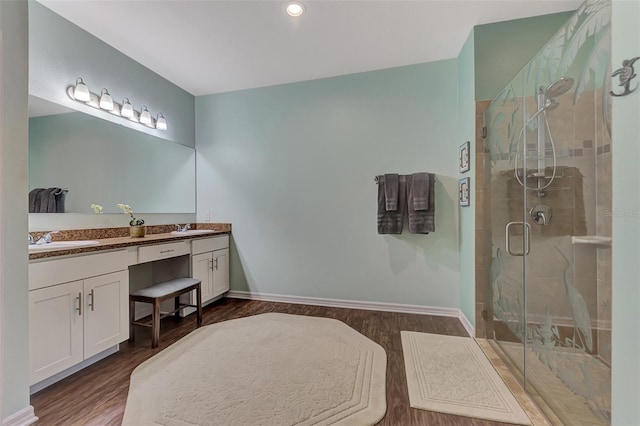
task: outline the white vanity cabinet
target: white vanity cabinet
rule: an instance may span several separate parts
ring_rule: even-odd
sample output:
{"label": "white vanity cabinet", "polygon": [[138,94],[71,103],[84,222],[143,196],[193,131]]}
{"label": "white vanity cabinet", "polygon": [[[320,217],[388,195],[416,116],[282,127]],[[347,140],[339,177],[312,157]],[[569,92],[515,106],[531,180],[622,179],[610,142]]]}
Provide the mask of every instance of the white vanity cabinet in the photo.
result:
{"label": "white vanity cabinet", "polygon": [[201,280],[202,298],[203,304],[221,295],[229,290],[229,235],[224,235],[216,237],[198,239],[191,241],[192,263],[192,277]]}
{"label": "white vanity cabinet", "polygon": [[38,383],[128,339],[129,335],[128,312],[129,279],[128,270],[129,258],[126,250],[30,263],[29,300],[30,385]]}

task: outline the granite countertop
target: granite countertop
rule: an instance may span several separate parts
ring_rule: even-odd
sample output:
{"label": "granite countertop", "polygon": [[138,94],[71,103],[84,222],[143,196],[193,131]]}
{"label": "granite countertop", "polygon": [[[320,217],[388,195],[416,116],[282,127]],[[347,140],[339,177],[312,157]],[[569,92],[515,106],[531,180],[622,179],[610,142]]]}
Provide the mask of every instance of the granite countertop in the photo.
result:
{"label": "granite countertop", "polygon": [[[231,224],[197,224],[191,229],[204,229],[211,230],[211,233],[183,235],[172,234],[173,225],[148,226],[146,237],[133,238],[128,235],[129,228],[109,228],[78,230],[61,231],[53,236],[53,241],[98,240],[99,244],[69,248],[38,249],[29,253],[29,260],[34,260],[62,256],[82,254],[124,248],[185,240],[189,240],[227,234],[231,234]],[[38,238],[45,232],[32,232],[33,238]]]}

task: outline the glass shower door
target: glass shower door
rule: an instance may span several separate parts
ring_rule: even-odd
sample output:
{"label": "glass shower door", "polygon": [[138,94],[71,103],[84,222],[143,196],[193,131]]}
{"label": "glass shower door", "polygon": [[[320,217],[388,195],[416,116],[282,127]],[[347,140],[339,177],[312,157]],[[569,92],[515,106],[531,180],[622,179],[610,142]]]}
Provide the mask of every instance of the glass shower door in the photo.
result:
{"label": "glass shower door", "polygon": [[600,0],[589,0],[582,5],[569,20],[499,95],[485,112],[486,137],[484,150],[490,152],[491,164],[485,164],[485,187],[490,195],[490,238],[484,246],[492,255],[485,287],[485,299],[489,307],[486,335],[496,343],[499,351],[530,394],[554,424],[581,425],[610,425],[611,319],[611,216],[611,197],[610,76],[610,2]]}
{"label": "glass shower door", "polygon": [[518,185],[514,177],[516,157],[515,152],[521,133],[524,103],[521,95],[522,89],[521,79],[516,78],[503,90],[484,113],[485,128],[489,129],[485,141],[485,152],[489,151],[488,162],[485,166],[485,186],[488,190],[490,207],[488,222],[490,223],[489,240],[484,242],[484,251],[492,253],[485,290],[485,298],[487,310],[487,336],[495,341],[513,364],[512,365],[523,377],[526,371],[525,366],[524,352],[526,326],[525,321],[525,255],[528,243],[523,227],[524,195],[523,188]]}

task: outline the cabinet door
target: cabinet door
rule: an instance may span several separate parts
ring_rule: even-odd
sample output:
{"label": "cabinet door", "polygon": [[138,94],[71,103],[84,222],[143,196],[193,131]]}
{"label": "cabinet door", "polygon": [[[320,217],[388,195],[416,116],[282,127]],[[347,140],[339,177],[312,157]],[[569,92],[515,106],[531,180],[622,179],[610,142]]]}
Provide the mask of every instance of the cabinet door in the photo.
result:
{"label": "cabinet door", "polygon": [[213,251],[213,297],[220,295],[229,290],[229,248]]}
{"label": "cabinet door", "polygon": [[129,335],[128,316],[129,305],[128,301],[129,291],[128,282],[129,278],[128,271],[121,271],[90,278],[84,280],[84,292],[85,296],[84,307],[84,358],[86,359],[123,341],[128,339]]}
{"label": "cabinet door", "polygon": [[83,360],[83,281],[77,281],[35,290],[29,292],[29,338],[30,384],[35,384],[78,363]]}
{"label": "cabinet door", "polygon": [[[203,253],[192,257],[192,277],[201,280],[201,291],[202,293],[201,298],[203,304],[213,297],[212,273],[213,261],[211,252],[207,253]],[[195,292],[192,293],[192,303],[195,303]]]}

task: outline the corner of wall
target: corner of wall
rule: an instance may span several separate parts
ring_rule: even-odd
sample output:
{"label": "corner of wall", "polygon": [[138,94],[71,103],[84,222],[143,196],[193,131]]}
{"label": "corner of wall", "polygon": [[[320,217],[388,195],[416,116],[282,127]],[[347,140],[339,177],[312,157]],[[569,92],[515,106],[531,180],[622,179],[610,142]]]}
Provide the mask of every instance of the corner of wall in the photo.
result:
{"label": "corner of wall", "polygon": [[0,64],[1,68],[0,81],[0,192],[0,244],[0,289],[2,293],[1,319],[2,377],[1,418],[19,413],[29,406],[28,370],[28,256],[24,238],[27,232],[27,208],[28,178],[27,174],[28,152],[28,111],[27,102],[28,80],[28,63],[27,2],[23,1],[0,2]]}
{"label": "corner of wall", "polygon": [[460,179],[470,177],[470,205],[466,207],[459,207],[460,211],[459,259],[460,279],[459,305],[462,315],[467,318],[471,326],[475,326],[475,230],[475,214],[476,206],[475,191],[476,183],[473,177],[476,168],[475,159],[476,148],[475,135],[475,60],[474,56],[475,48],[474,30],[472,29],[457,59],[458,69],[458,146],[467,141],[471,142],[469,156],[470,168],[468,172],[458,174]]}

